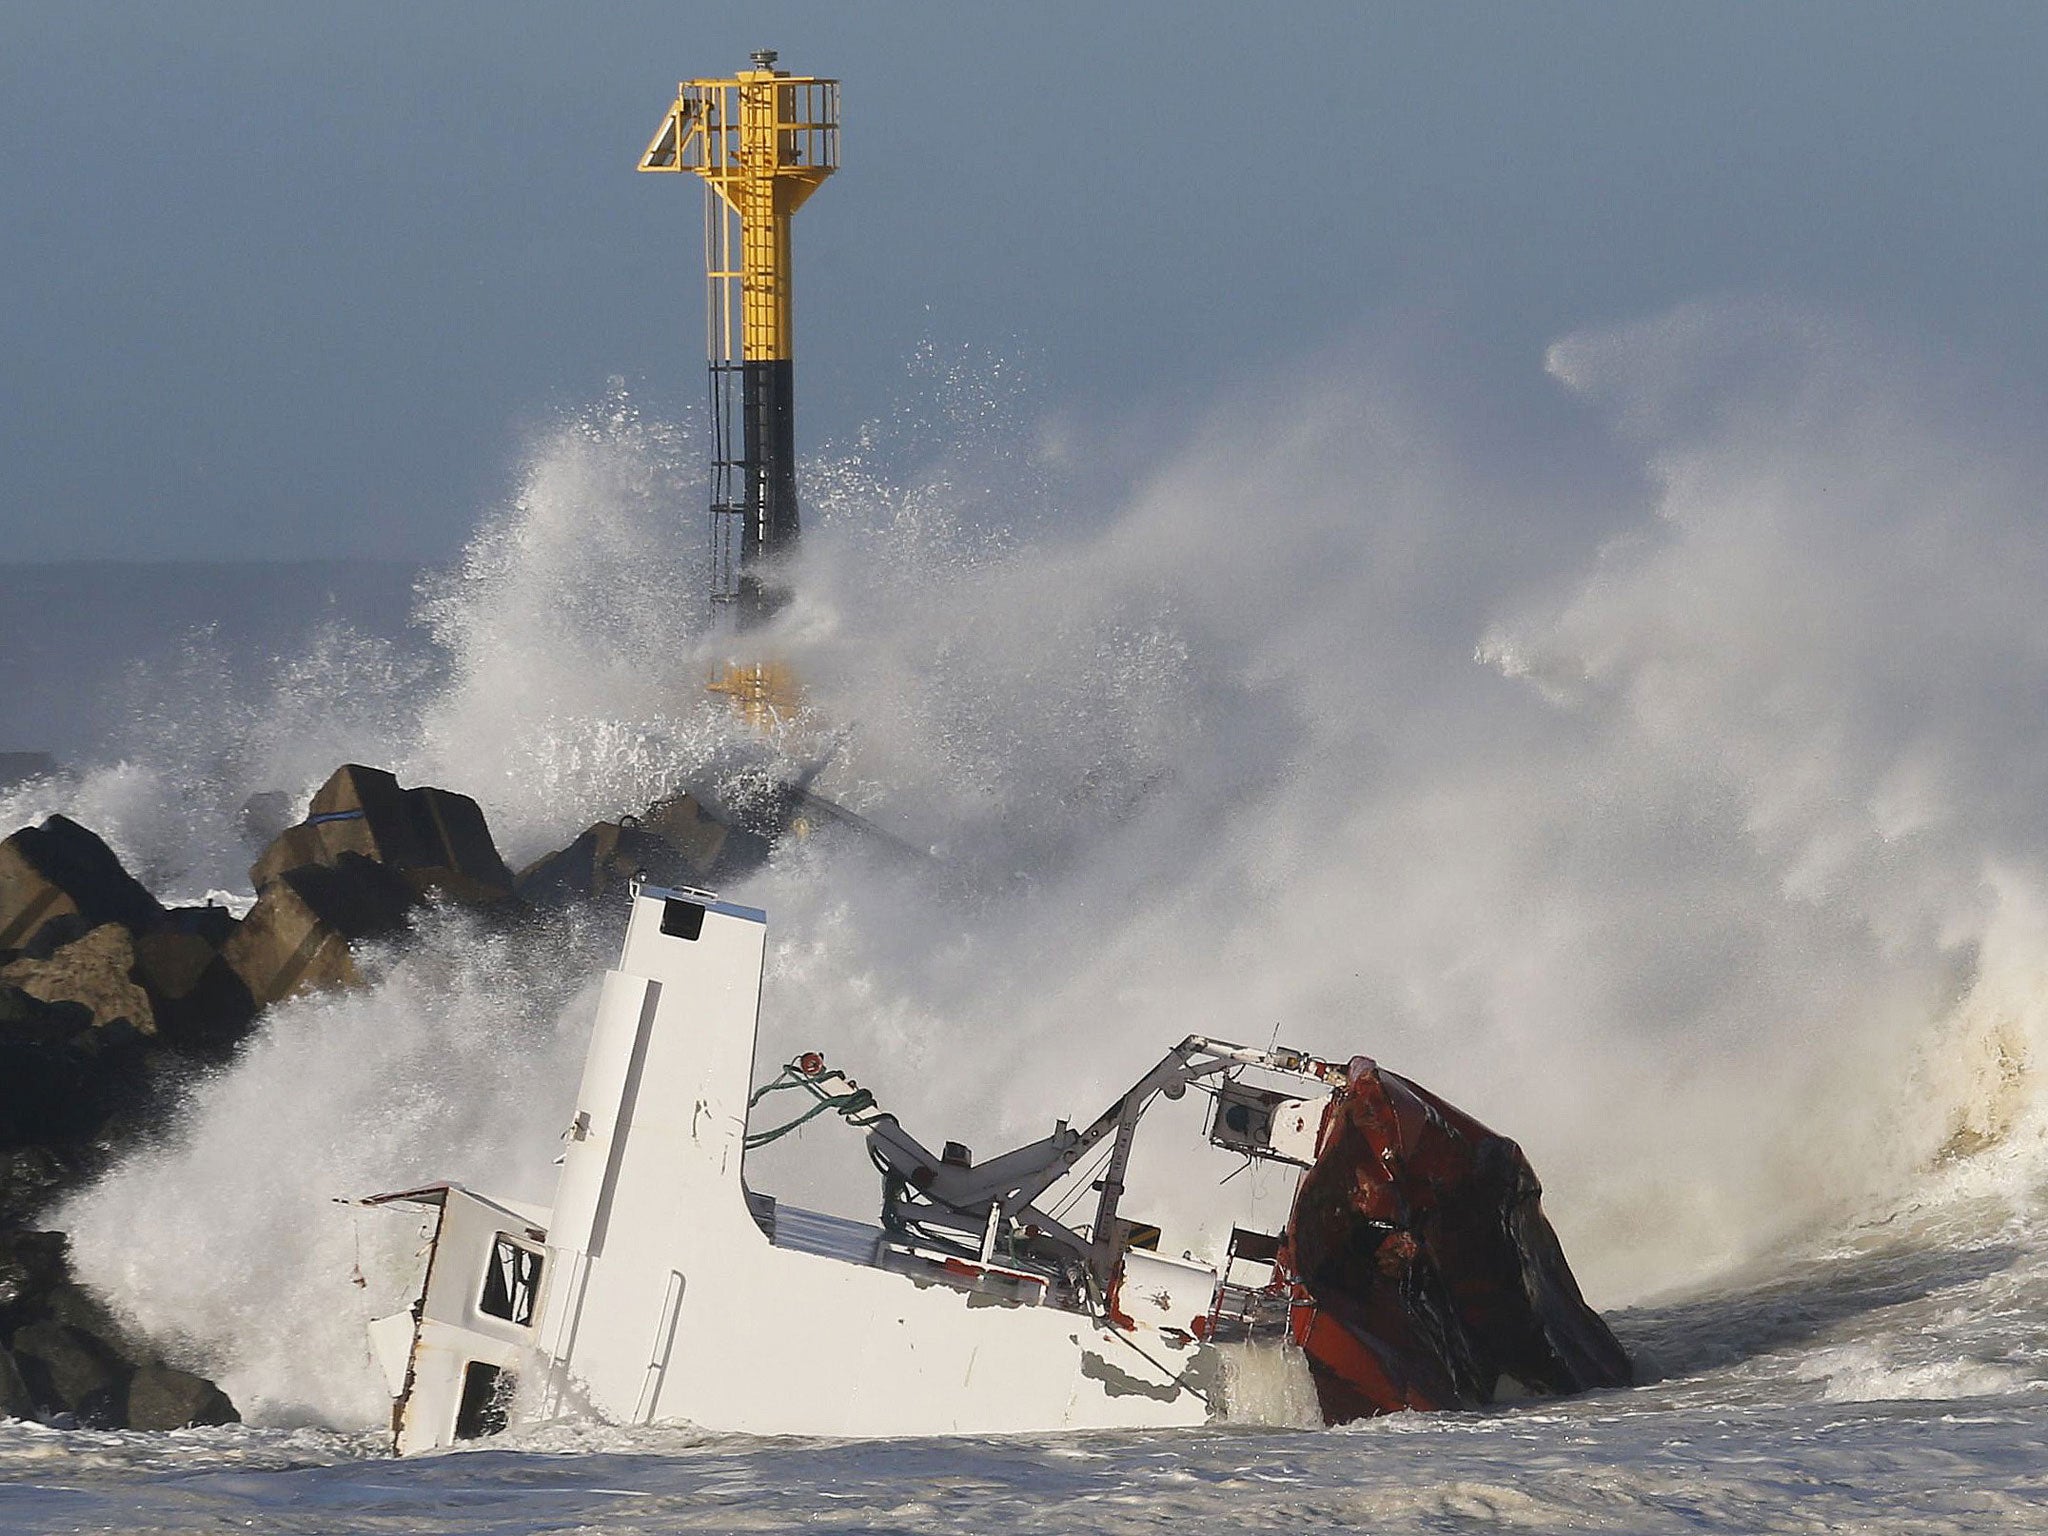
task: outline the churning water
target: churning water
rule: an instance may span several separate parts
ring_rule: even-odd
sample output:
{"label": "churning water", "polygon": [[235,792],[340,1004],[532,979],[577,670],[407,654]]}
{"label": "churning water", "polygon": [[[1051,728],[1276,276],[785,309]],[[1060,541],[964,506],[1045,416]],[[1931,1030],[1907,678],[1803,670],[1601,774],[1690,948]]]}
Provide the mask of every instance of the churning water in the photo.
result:
{"label": "churning water", "polygon": [[[2048,540],[2036,424],[1956,368],[1833,320],[1760,304],[1707,304],[1553,346],[1543,430],[1484,400],[1519,390],[1343,356],[1233,403],[1112,498],[1073,472],[1110,449],[953,380],[929,414],[812,466],[806,553],[780,640],[828,722],[822,789],[931,854],[914,860],[830,831],[784,849],[738,896],[771,912],[763,1060],[820,1044],[917,1128],[994,1148],[1094,1109],[1188,1031],[1379,1058],[1522,1141],[1577,1272],[1652,1378],[1630,1393],[1310,1432],[1244,1424],[1174,1435],[876,1444],[768,1443],[564,1422],[418,1463],[377,1458],[385,1401],[360,1323],[391,1307],[415,1233],[331,1200],[442,1176],[543,1203],[616,913],[590,912],[546,954],[441,912],[367,991],[279,1008],[232,1068],[196,1088],[182,1125],[61,1212],[86,1274],[130,1320],[224,1383],[254,1427],[161,1437],[0,1427],[0,1520],[30,1530],[1122,1529],[2029,1530],[2048,1528],[2048,1091]],[[515,864],[671,786],[760,770],[699,687],[712,649],[699,624],[690,449],[614,400],[535,446],[520,494],[422,602],[429,646],[406,648],[331,626],[260,695],[166,710],[127,757],[0,801],[9,824],[70,808],[163,888],[233,888],[244,860],[230,813],[251,789],[308,790],[342,759],[476,794]],[[847,1210],[873,1198],[855,1144],[823,1125],[779,1145],[762,1182]]]}

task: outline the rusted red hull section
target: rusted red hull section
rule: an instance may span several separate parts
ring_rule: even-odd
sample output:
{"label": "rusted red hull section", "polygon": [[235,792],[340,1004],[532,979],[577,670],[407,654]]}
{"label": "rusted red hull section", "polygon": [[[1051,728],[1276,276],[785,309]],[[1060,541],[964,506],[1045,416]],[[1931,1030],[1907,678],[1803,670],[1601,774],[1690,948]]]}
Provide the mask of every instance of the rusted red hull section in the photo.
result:
{"label": "rusted red hull section", "polygon": [[1279,1254],[1280,1269],[1294,1281],[1293,1332],[1308,1358],[1325,1420],[1332,1424],[1403,1409],[1471,1408],[1490,1404],[1513,1383],[1526,1393],[1560,1394],[1631,1383],[1631,1362],[1608,1327],[1585,1302],[1540,1204],[1541,1185],[1518,1146],[1414,1084],[1359,1056],[1327,1113],[1315,1164],[1305,1178]]}

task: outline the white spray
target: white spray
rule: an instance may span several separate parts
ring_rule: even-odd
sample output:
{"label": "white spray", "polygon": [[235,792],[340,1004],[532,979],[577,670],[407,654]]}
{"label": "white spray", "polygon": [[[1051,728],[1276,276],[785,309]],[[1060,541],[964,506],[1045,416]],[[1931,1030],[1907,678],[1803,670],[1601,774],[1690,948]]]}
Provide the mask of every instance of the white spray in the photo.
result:
{"label": "white spray", "polygon": [[[1099,1104],[1189,1030],[1378,1057],[1522,1140],[1592,1299],[1609,1304],[1768,1250],[1792,1233],[1878,1210],[1995,1155],[2008,1192],[2037,1179],[2042,1008],[2048,622],[2033,440],[1986,424],[1899,348],[1768,306],[1711,305],[1555,346],[1548,369],[1610,433],[1563,466],[1508,448],[1383,370],[1329,358],[1303,393],[1223,412],[1109,516],[999,537],[1001,487],[952,500],[932,478],[901,489],[850,459],[813,472],[801,592],[780,636],[824,715],[849,723],[826,787],[937,855],[915,863],[832,837],[785,850],[742,894],[774,915],[763,1057],[821,1044],[919,1129],[994,1144]],[[362,1423],[378,1392],[335,1286],[354,1263],[322,1201],[432,1173],[541,1199],[584,1028],[561,957],[505,956],[448,920],[365,993],[282,1008],[232,1070],[201,1090],[178,1138],[140,1155],[64,1213],[87,1273],[145,1328],[179,1339],[255,1412]],[[690,561],[674,551],[675,445],[615,404],[536,452],[524,494],[428,608],[446,668],[371,738],[403,774],[476,793],[512,851],[527,854],[731,758],[728,728],[698,701]],[[858,1156],[817,1132],[777,1169],[843,1205]]]}

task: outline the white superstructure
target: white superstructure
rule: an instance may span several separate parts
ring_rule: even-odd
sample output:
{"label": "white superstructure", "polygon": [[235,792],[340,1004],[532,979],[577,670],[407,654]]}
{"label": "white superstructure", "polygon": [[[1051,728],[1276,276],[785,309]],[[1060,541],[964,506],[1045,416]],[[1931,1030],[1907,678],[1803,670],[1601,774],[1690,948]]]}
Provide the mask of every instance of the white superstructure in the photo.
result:
{"label": "white superstructure", "polygon": [[[1221,1079],[1211,1140],[1234,1151],[1306,1166],[1334,1078],[1326,1064],[1190,1039],[1085,1131],[1069,1129],[977,1167],[960,1147],[935,1158],[814,1056],[786,1070],[786,1083],[864,1127],[884,1179],[883,1224],[871,1226],[777,1206],[742,1184],[766,916],[697,891],[636,891],[620,966],[605,978],[552,1210],[530,1211],[447,1184],[374,1198],[439,1208],[426,1279],[415,1307],[372,1325],[372,1341],[392,1380],[396,1449],[408,1453],[491,1432],[514,1418],[585,1411],[622,1424],[673,1422],[748,1433],[885,1436],[1199,1424],[1221,1408],[1222,1376],[1210,1339],[1261,1316],[1257,1287],[1236,1290],[1216,1268],[1143,1251],[1114,1212],[1132,1131],[1146,1103],[1205,1077]],[[1115,1138],[1094,1224],[1070,1231],[1032,1203],[1088,1149]],[[1282,1090],[1256,1089],[1239,1079],[1248,1066],[1281,1077]],[[1271,1236],[1240,1233],[1255,1250]]]}

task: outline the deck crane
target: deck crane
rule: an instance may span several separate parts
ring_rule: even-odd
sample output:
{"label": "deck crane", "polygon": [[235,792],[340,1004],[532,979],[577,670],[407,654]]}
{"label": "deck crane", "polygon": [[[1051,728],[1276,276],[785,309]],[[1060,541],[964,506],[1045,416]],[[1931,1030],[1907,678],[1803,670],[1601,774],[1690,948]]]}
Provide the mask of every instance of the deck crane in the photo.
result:
{"label": "deck crane", "polygon": [[[761,49],[735,77],[685,80],[638,164],[640,172],[694,173],[705,182],[706,317],[711,427],[711,598],[715,612],[729,612],[733,629],[741,636],[770,619],[787,597],[778,563],[795,549],[800,530],[795,475],[791,237],[793,215],[838,167],[838,81],[778,71],[776,52]],[[711,687],[730,696],[750,725],[766,732],[790,718],[800,700],[788,666],[759,653],[730,660]]]}

